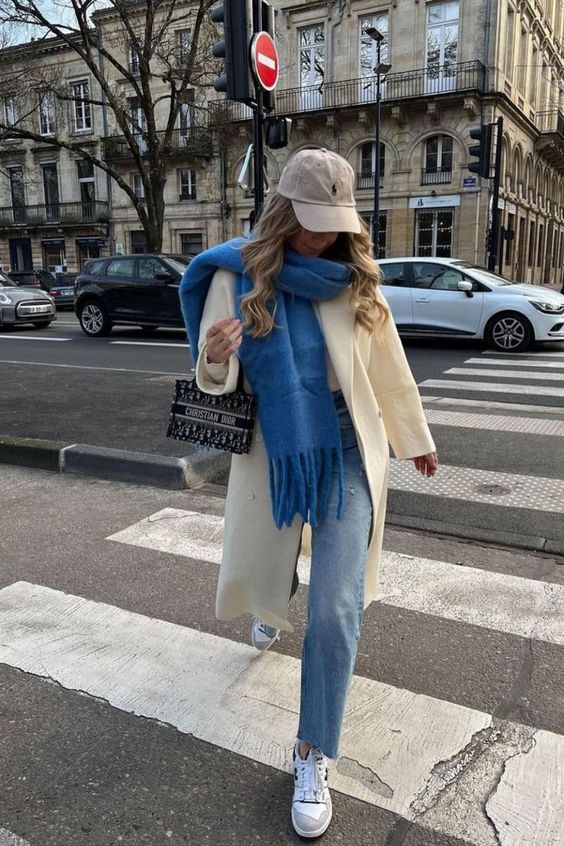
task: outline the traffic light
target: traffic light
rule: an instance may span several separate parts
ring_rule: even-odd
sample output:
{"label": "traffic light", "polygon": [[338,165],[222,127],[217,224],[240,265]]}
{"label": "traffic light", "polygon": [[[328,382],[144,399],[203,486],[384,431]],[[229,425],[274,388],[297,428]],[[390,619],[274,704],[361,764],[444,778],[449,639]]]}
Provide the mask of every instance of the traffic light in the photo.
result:
{"label": "traffic light", "polygon": [[[261,0],[261,19],[255,29],[255,31],[266,31],[276,42],[274,23],[274,11],[270,3],[265,0]],[[275,111],[275,91],[263,91],[263,106],[265,111],[269,113]]]}
{"label": "traffic light", "polygon": [[478,160],[467,165],[469,171],[477,174],[485,178],[490,178],[490,160],[493,124],[485,124],[478,128],[470,130],[470,137],[479,143],[469,147],[469,154]]}
{"label": "traffic light", "polygon": [[226,0],[223,4],[213,9],[210,14],[211,20],[217,24],[223,24],[224,32],[224,39],[213,46],[212,52],[215,57],[224,59],[224,73],[214,81],[214,89],[219,92],[225,92],[228,99],[243,102],[248,104],[254,100],[254,85],[250,68],[250,46],[253,35],[253,5],[252,0]]}

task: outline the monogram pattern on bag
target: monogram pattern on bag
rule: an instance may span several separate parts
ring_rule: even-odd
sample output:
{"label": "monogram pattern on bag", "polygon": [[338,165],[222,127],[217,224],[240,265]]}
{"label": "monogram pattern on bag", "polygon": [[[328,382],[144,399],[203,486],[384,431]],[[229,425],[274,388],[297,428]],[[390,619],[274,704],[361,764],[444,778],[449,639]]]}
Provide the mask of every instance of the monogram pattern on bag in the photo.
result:
{"label": "monogram pattern on bag", "polygon": [[238,454],[248,453],[251,447],[254,422],[256,411],[256,397],[241,390],[228,394],[218,396],[205,393],[198,388],[195,378],[177,381],[167,433],[167,437],[192,442],[202,446]]}

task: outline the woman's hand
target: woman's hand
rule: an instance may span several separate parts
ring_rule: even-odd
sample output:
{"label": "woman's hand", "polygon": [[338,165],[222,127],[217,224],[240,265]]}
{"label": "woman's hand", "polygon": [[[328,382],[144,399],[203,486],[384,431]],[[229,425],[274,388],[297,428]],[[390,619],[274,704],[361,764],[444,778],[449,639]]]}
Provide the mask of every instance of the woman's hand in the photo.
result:
{"label": "woman's hand", "polygon": [[227,317],[215,322],[208,330],[206,334],[207,348],[207,359],[209,363],[213,363],[222,364],[227,362],[232,354],[239,348],[242,340],[242,322],[236,318]]}
{"label": "woman's hand", "polygon": [[434,476],[438,468],[438,455],[436,451],[428,454],[413,458],[413,460],[416,470],[423,475],[429,477]]}

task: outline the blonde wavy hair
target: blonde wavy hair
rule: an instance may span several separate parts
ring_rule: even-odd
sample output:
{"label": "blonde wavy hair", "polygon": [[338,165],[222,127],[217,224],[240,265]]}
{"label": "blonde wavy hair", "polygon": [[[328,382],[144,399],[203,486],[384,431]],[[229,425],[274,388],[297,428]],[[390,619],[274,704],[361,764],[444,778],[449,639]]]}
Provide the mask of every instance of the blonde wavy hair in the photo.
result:
{"label": "blonde wavy hair", "polygon": [[[269,201],[254,230],[254,237],[243,246],[242,255],[246,270],[254,285],[254,290],[243,298],[241,306],[245,329],[254,337],[263,337],[269,334],[275,326],[274,312],[275,288],[274,281],[282,269],[285,242],[300,231],[301,226],[295,215],[291,200],[276,194]],[[350,287],[352,291],[351,304],[355,312],[356,321],[366,332],[372,332],[379,323],[384,324],[389,316],[388,308],[378,299],[377,289],[381,276],[378,266],[371,256],[371,240],[365,223],[360,219],[361,233],[340,233],[334,245],[322,257],[338,261],[348,266],[351,271]]]}

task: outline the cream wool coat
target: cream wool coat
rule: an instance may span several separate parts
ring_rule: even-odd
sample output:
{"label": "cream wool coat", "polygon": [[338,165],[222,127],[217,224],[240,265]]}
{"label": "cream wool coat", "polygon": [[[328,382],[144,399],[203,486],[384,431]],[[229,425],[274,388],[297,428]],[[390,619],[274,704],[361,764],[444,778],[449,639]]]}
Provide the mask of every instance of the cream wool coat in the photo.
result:
{"label": "cream wool coat", "polygon": [[[373,503],[373,520],[366,567],[364,602],[365,609],[376,596],[386,506],[389,442],[398,460],[431,453],[435,447],[425,419],[418,391],[391,316],[384,328],[378,328],[370,335],[356,325],[349,301],[349,288],[335,298],[316,304],[316,311],[324,334],[327,350],[354,425]],[[255,615],[271,626],[294,631],[287,617],[289,595],[303,527],[301,517],[296,517],[291,526],[277,529],[272,518],[267,456],[257,420],[252,449],[247,455],[233,455],[226,502],[224,546],[216,599],[216,617],[227,621],[245,613]],[[196,376],[200,389],[214,395],[235,391],[240,362],[235,354],[226,365],[206,364],[206,332],[216,320],[235,315],[235,275],[228,270],[218,270],[213,277],[202,316]],[[385,303],[383,295],[378,291],[379,299]]]}

